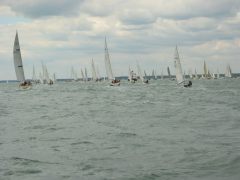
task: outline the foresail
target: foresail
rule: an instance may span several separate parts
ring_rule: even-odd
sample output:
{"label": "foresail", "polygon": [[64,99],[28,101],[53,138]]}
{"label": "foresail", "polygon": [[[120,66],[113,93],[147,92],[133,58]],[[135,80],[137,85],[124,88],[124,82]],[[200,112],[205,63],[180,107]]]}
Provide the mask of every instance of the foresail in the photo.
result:
{"label": "foresail", "polygon": [[178,84],[182,83],[184,81],[183,76],[182,69],[181,65],[178,51],[177,47],[176,45],[174,60],[174,64],[176,71],[176,79]]}
{"label": "foresail", "polygon": [[23,67],[22,61],[20,48],[18,36],[18,33],[16,33],[14,44],[13,51],[14,63],[16,75],[18,81],[24,81],[25,79]]}

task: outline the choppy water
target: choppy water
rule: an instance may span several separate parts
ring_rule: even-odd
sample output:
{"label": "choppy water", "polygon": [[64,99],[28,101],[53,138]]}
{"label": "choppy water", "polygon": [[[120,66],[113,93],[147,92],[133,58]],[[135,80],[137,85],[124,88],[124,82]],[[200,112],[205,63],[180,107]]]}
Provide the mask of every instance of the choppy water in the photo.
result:
{"label": "choppy water", "polygon": [[39,85],[30,90],[24,91],[16,90],[18,85],[14,83],[0,84],[0,179],[22,180],[43,179],[59,180],[66,179],[74,180],[81,179],[122,179],[141,180],[145,179],[194,180],[223,180],[231,179],[240,180],[240,79],[223,80],[203,80],[193,81],[193,88],[180,88],[176,86],[174,81],[164,80],[151,81],[149,85],[122,83],[120,87],[111,87],[104,83],[59,83],[52,86]]}

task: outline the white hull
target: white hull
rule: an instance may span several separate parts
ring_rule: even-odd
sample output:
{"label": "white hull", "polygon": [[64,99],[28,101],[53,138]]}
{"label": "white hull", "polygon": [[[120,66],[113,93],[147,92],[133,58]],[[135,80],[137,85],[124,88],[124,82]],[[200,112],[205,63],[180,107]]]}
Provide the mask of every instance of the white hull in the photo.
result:
{"label": "white hull", "polygon": [[110,86],[120,86],[120,82],[116,83],[111,83]]}

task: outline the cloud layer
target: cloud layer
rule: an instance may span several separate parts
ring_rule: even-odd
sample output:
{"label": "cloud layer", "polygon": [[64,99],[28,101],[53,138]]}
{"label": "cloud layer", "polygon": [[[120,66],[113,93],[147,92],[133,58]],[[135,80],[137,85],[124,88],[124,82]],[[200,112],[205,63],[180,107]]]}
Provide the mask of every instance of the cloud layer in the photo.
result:
{"label": "cloud layer", "polygon": [[37,0],[33,1],[29,0],[21,0],[19,3],[14,0],[2,0],[0,3],[0,61],[2,69],[0,73],[0,79],[15,79],[15,73],[13,68],[12,51],[14,36],[17,28],[19,33],[20,43],[22,50],[26,76],[30,78],[33,64],[40,69],[41,60],[46,63],[50,72],[54,72],[61,78],[66,78],[70,76],[70,72],[71,66],[75,66],[78,71],[82,68],[86,67],[90,69],[90,61],[93,57],[99,67],[101,75],[105,75],[103,48],[104,44],[104,37],[107,36],[108,44],[112,62],[112,65],[116,75],[127,75],[129,65],[135,68],[136,64],[136,60],[140,61],[141,67],[150,73],[152,69],[157,67],[159,74],[163,70],[166,75],[166,67],[169,66],[173,69],[173,51],[176,44],[180,45],[180,52],[184,69],[197,69],[200,74],[202,69],[203,60],[206,60],[213,72],[218,68],[223,74],[226,64],[230,63],[234,72],[239,72],[240,66],[239,58],[240,36],[240,1],[236,0],[220,0],[216,1],[200,0],[147,0],[131,0],[127,1],[117,0],[60,0]]}

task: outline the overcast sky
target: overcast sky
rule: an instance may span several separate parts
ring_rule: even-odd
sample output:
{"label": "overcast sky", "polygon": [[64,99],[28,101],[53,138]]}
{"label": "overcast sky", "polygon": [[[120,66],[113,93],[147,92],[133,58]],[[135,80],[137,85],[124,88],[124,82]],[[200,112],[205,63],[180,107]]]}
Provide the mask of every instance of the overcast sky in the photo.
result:
{"label": "overcast sky", "polygon": [[160,75],[162,70],[167,75],[167,66],[169,66],[174,74],[173,59],[175,46],[178,45],[183,68],[187,73],[190,68],[194,71],[195,67],[198,73],[203,73],[203,61],[205,60],[211,71],[216,72],[218,68],[220,72],[224,73],[227,64],[229,63],[232,68],[233,72],[240,72],[240,0],[23,0],[19,1],[13,0],[0,0],[0,79],[16,79],[13,62],[13,45],[16,29],[18,32],[22,54],[25,76],[30,79],[32,75],[32,66],[34,65],[38,73],[41,69],[41,60],[46,64],[50,73],[56,73],[58,78],[69,78],[72,65],[80,76],[80,69],[86,67],[90,73],[90,65],[92,57],[99,69],[102,76],[106,74],[104,63],[104,38],[106,35],[113,71],[116,76],[123,75],[127,75],[129,66],[136,70],[136,61],[139,61],[140,67],[150,73],[154,68]]}

